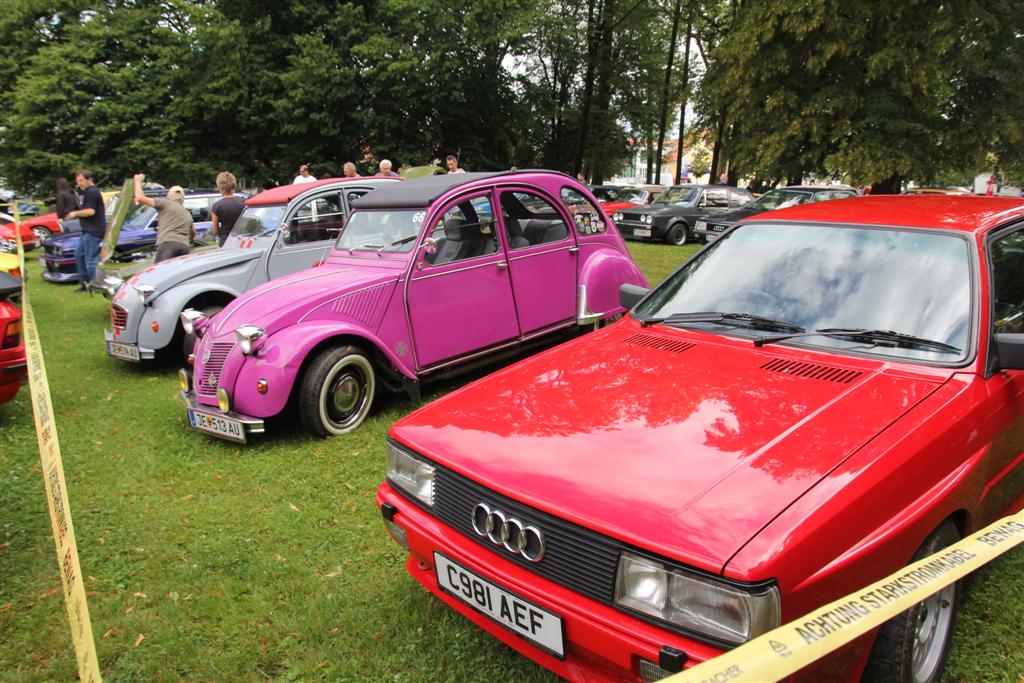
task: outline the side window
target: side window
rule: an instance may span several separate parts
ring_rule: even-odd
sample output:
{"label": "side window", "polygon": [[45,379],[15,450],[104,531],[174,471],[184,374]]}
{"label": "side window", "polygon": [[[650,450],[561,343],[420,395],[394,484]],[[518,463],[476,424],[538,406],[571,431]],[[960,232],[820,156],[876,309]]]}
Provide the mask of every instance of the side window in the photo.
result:
{"label": "side window", "polygon": [[194,223],[206,222],[210,220],[209,211],[211,204],[211,198],[207,197],[186,197],[184,200],[184,208],[190,212]]}
{"label": "side window", "polygon": [[358,189],[348,191],[345,196],[346,198],[346,202],[351,206],[354,201],[368,193],[367,190]]}
{"label": "side window", "polygon": [[729,206],[732,208],[738,208],[744,206],[753,198],[742,192],[730,192],[729,199]]}
{"label": "side window", "polygon": [[287,244],[294,244],[314,242],[336,238],[344,227],[345,217],[343,208],[337,195],[327,195],[310,199],[293,213],[288,221],[287,230],[285,240]]}
{"label": "side window", "polygon": [[991,257],[995,323],[996,332],[1007,333],[1024,333],[1024,230],[1019,230],[994,241],[991,248]]}
{"label": "side window", "polygon": [[428,238],[428,248],[424,260],[431,265],[441,265],[496,253],[498,249],[498,241],[495,226],[494,211],[488,196],[479,196],[462,200],[446,209],[434,225]]}
{"label": "side window", "polygon": [[582,194],[571,187],[565,186],[560,190],[560,196],[564,205],[569,211],[573,218],[578,234],[584,235],[602,233],[606,230],[605,222],[600,211]]}
{"label": "side window", "polygon": [[546,199],[531,193],[515,191],[504,191],[500,200],[503,220],[510,249],[514,250],[536,245],[562,241],[568,238],[569,231],[561,215]]}
{"label": "side window", "polygon": [[707,207],[728,207],[728,191],[723,189],[721,190],[709,190],[705,192],[704,200]]}

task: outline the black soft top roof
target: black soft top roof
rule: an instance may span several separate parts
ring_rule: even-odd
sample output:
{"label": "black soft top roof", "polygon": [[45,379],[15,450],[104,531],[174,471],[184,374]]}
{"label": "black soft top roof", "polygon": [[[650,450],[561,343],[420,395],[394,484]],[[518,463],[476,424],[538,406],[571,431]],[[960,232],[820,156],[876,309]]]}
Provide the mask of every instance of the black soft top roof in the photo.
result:
{"label": "black soft top roof", "polygon": [[506,172],[472,172],[427,176],[379,188],[354,201],[353,206],[360,209],[375,208],[418,208],[427,206],[450,189],[476,181],[510,173]]}

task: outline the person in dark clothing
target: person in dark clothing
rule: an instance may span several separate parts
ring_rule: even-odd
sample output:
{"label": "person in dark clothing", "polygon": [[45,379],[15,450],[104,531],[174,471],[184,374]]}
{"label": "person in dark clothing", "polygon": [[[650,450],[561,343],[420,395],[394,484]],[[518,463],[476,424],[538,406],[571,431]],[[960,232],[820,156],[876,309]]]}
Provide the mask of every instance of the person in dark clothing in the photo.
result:
{"label": "person in dark clothing", "polygon": [[99,258],[100,246],[106,231],[106,219],[102,194],[95,184],[93,174],[89,171],[84,169],[77,172],[75,178],[76,184],[83,193],[81,207],[66,214],[65,219],[78,219],[81,229],[80,237],[75,253],[80,285],[77,291],[86,291],[90,282],[94,279],[96,266]]}
{"label": "person in dark clothing", "polygon": [[69,213],[79,208],[78,199],[74,192],[71,190],[69,182],[63,177],[56,178],[56,205],[55,210],[59,221],[64,221]]}
{"label": "person in dark clothing", "polygon": [[211,208],[211,234],[216,235],[220,246],[224,245],[235,223],[244,209],[244,199],[234,194],[237,184],[235,176],[229,172],[225,171],[218,174],[216,178],[216,185],[222,196]]}

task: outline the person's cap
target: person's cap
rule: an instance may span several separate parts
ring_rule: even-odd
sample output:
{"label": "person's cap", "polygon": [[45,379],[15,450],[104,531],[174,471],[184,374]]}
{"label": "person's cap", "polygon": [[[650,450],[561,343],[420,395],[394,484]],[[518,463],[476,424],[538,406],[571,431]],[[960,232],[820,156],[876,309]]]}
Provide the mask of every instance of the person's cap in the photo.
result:
{"label": "person's cap", "polygon": [[167,194],[168,199],[184,199],[184,189],[178,185],[174,185],[168,189]]}

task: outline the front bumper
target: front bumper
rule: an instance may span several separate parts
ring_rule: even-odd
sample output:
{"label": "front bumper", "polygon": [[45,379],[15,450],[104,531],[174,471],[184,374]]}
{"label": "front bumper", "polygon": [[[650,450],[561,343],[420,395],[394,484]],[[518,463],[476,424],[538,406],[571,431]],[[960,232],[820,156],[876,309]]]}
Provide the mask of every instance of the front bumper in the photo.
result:
{"label": "front bumper", "polygon": [[[657,668],[661,647],[668,646],[686,652],[689,666],[720,654],[721,650],[667,631],[565,588],[490,552],[412,503],[385,482],[377,489],[376,502],[379,509],[388,503],[391,523],[403,530],[409,554],[405,567],[413,577],[452,608],[507,645],[558,675],[571,680],[604,681],[640,681],[641,661],[661,674],[643,680],[656,680],[673,672]],[[435,551],[502,588],[559,616],[563,620],[565,656],[560,660],[440,589],[435,571]]]}
{"label": "front bumper", "polygon": [[659,225],[652,223],[643,223],[623,220],[615,223],[623,239],[642,241],[657,242],[663,241],[667,230],[667,225]]}
{"label": "front bumper", "polygon": [[711,221],[700,220],[696,222],[693,233],[705,242],[711,242],[715,240],[719,237],[733,225]]}
{"label": "front bumper", "polygon": [[79,281],[79,276],[75,259],[65,257],[57,258],[45,256],[38,259],[42,269],[42,278],[47,281],[60,283],[75,282]]}
{"label": "front bumper", "polygon": [[[264,419],[249,416],[233,411],[223,413],[217,409],[198,403],[192,391],[179,390],[180,397],[185,406],[189,427],[196,431],[230,441],[245,443],[245,437],[251,434],[261,434],[265,432]],[[238,423],[241,434],[241,438],[232,437],[225,433],[199,427],[193,419],[193,414],[206,415],[233,423]]]}
{"label": "front bumper", "polygon": [[138,344],[119,340],[117,335],[113,330],[105,329],[104,336],[106,351],[108,356],[128,361],[136,360],[134,358],[130,358],[124,353],[116,353],[116,347],[110,346],[113,344],[136,349],[140,360],[150,360],[155,358],[156,350],[140,346]]}
{"label": "front bumper", "polygon": [[20,387],[27,379],[27,364],[23,356],[16,360],[4,362],[0,362],[0,403],[4,403],[13,399],[16,395]]}

